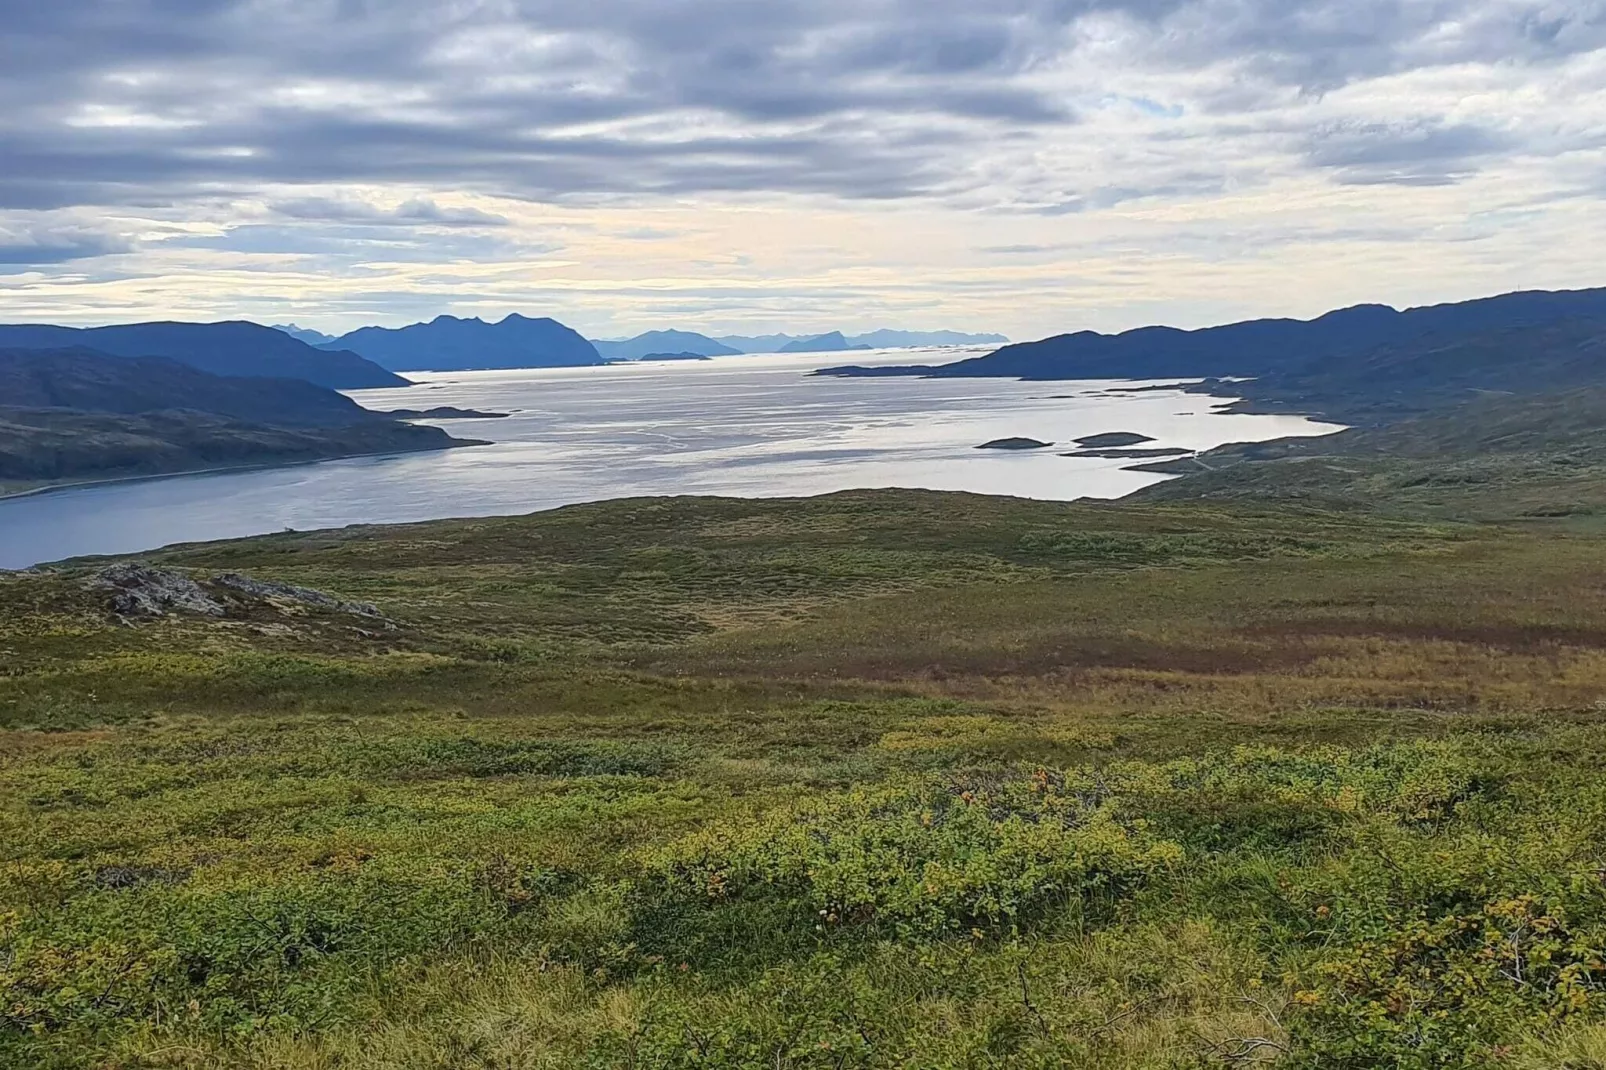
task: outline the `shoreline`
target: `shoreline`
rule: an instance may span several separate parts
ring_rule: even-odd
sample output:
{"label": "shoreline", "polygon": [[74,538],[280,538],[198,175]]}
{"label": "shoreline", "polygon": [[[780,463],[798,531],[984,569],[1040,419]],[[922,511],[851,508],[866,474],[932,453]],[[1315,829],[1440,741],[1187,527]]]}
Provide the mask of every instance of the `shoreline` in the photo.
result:
{"label": "shoreline", "polygon": [[453,440],[452,444],[424,449],[377,451],[291,461],[221,466],[156,473],[135,474],[87,480],[49,483],[45,485],[0,494],[0,503],[62,491],[153,481],[190,476],[235,473],[293,468],[341,460],[392,456],[401,456],[494,444],[483,440]]}

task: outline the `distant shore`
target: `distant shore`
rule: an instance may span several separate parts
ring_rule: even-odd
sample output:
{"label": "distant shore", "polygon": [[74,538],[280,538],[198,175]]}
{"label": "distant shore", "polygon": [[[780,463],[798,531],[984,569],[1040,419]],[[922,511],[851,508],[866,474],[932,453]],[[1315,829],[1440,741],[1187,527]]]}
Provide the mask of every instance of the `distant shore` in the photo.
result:
{"label": "distant shore", "polygon": [[47,481],[33,486],[23,484],[21,489],[0,492],[0,502],[37,496],[59,491],[154,481],[187,476],[234,473],[293,468],[341,460],[394,456],[401,456],[474,446],[491,445],[490,441],[453,439],[450,445],[412,450],[388,450],[288,461],[206,467],[155,473],[144,473],[84,480]]}

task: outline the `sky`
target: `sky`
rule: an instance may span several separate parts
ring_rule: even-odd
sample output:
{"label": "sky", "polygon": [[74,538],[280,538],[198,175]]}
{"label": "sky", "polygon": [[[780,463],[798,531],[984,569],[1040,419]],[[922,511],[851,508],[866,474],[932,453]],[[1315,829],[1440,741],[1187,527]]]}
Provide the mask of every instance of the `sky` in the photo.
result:
{"label": "sky", "polygon": [[1403,307],[1520,289],[1606,286],[1606,0],[28,0],[0,3],[0,320],[88,324],[158,318],[291,321],[332,332],[455,315],[551,315],[597,338],[668,327],[723,333],[901,328],[1000,331],[1018,339],[1161,322],[1190,327],[1261,315],[1308,315],[1367,300]]}

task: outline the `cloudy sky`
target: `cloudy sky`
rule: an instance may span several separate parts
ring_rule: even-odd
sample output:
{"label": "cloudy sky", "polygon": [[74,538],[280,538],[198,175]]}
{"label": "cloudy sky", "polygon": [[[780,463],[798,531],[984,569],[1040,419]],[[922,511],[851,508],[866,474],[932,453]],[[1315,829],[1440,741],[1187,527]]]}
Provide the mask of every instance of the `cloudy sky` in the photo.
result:
{"label": "cloudy sky", "polygon": [[1161,321],[1190,326],[1262,314],[1308,314],[1364,300],[1412,305],[1523,288],[1606,284],[1606,0],[361,0],[0,0],[0,319],[88,323],[159,317],[294,321],[330,330],[455,315],[552,314],[596,337],[667,325],[724,332],[892,327],[1000,330],[1015,337]]}

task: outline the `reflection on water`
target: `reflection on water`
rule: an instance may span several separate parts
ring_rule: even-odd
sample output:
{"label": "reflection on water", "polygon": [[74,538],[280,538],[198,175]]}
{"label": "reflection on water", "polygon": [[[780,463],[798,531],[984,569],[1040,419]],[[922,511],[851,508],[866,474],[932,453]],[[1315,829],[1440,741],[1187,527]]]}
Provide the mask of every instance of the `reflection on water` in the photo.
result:
{"label": "reflection on water", "polygon": [[[791,496],[867,487],[922,487],[1049,499],[1116,498],[1162,478],[1122,470],[1123,460],[1066,458],[1053,449],[1026,453],[975,450],[990,439],[1022,435],[1072,448],[1072,439],[1101,432],[1132,431],[1155,437],[1155,445],[1203,449],[1219,444],[1333,430],[1297,417],[1215,415],[1219,401],[1179,392],[1112,393],[1109,382],[1025,383],[1007,380],[834,379],[808,377],[809,369],[843,360],[839,353],[536,371],[460,372],[417,375],[419,386],[353,394],[371,409],[452,406],[513,413],[509,418],[444,423],[456,436],[492,440],[494,445],[424,454],[343,460],[281,469],[184,477],[74,489],[0,502],[0,567],[14,568],[80,554],[133,552],[181,541],[199,541],[284,530],[526,512],[565,504],[635,495],[692,494]],[[917,363],[957,359],[985,349],[852,354],[855,363]]]}

